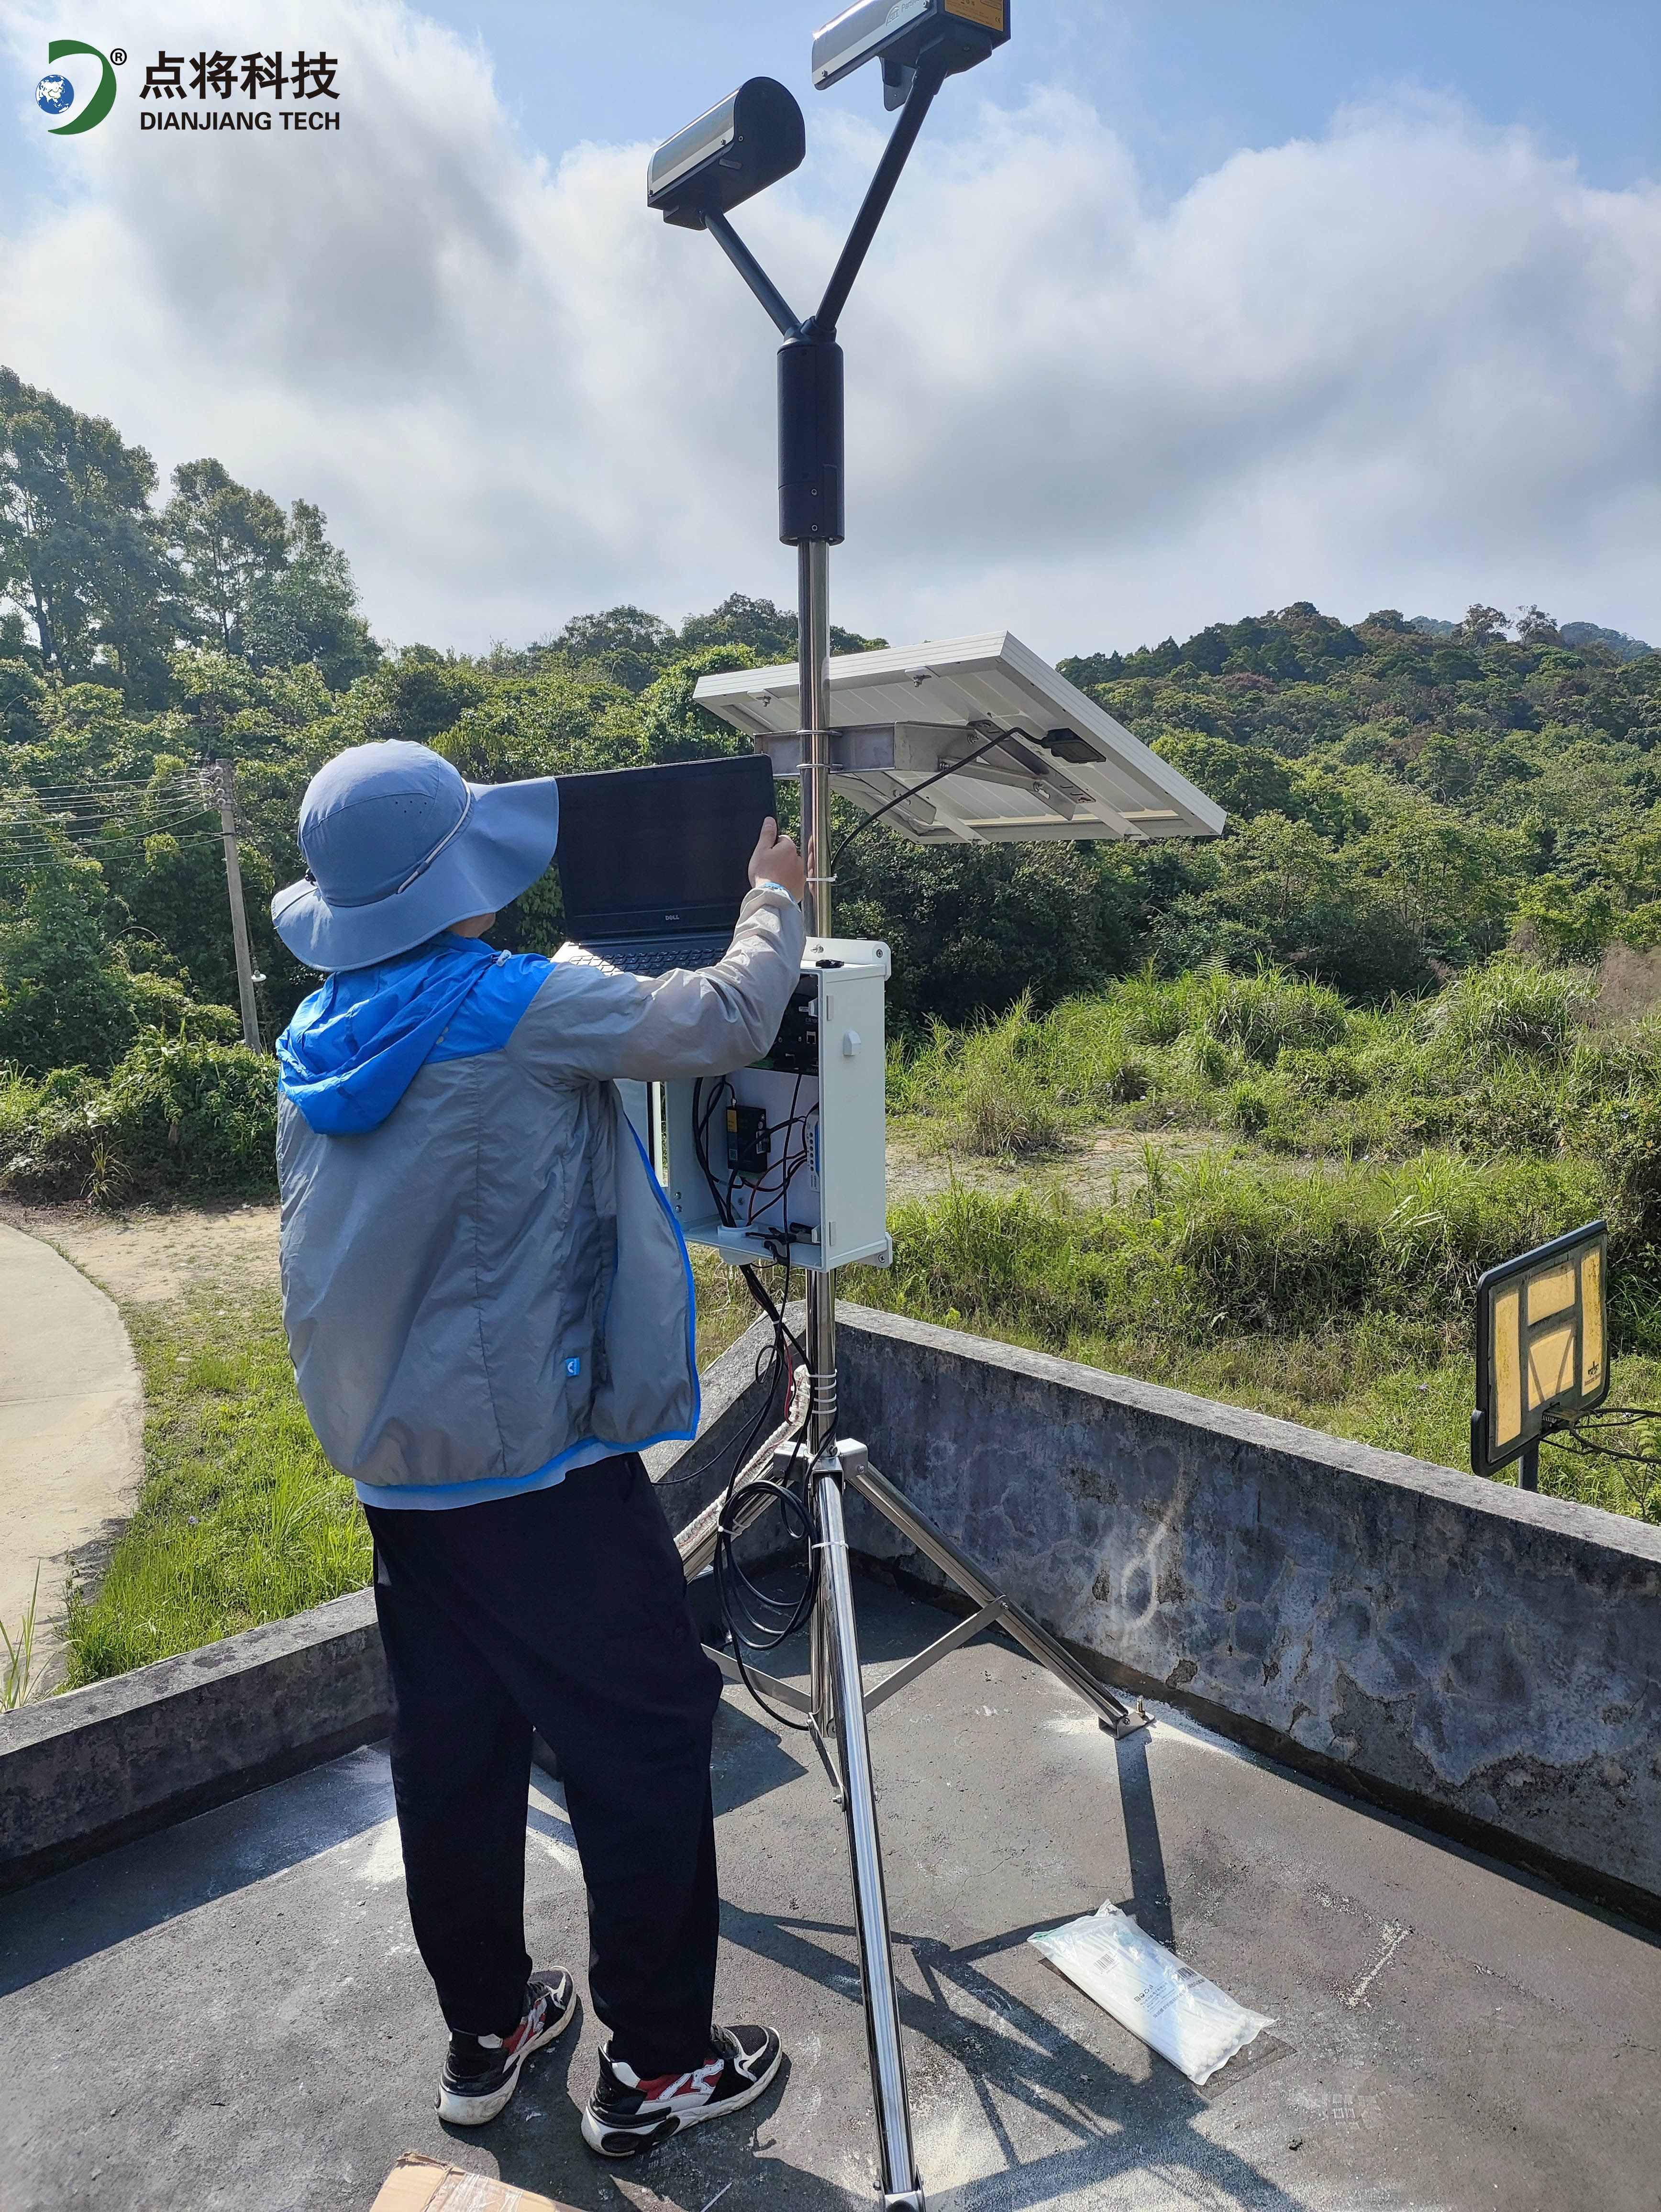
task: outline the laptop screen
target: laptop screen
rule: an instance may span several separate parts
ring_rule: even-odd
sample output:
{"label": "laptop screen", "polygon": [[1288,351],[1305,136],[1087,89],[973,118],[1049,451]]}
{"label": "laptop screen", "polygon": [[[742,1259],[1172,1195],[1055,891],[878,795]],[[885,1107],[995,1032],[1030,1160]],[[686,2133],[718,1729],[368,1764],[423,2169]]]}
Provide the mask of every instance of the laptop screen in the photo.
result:
{"label": "laptop screen", "polygon": [[773,771],[767,757],[753,755],[559,777],[560,822],[557,860],[569,936],[575,940],[653,936],[687,930],[731,931],[748,887],[746,867],[764,821],[776,811]]}

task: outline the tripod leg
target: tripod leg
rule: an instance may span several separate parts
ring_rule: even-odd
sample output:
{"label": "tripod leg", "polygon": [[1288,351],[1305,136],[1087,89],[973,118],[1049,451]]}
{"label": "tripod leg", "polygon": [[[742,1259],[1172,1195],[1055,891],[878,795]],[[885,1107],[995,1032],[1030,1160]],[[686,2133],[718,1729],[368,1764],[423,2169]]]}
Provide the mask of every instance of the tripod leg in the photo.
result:
{"label": "tripod leg", "polygon": [[834,1467],[813,1477],[825,1607],[824,1627],[816,1642],[816,1660],[829,1662],[830,1695],[843,1778],[873,2093],[881,2147],[885,2204],[900,2212],[923,2212],[923,2198],[915,2166],[879,1834],[874,1802],[839,1473]]}
{"label": "tripod leg", "polygon": [[913,1508],[902,1493],[870,1465],[863,1446],[841,1445],[845,1480],[920,1552],[946,1574],[979,1606],[995,1605],[1003,1626],[1029,1653],[1096,1711],[1104,1726],[1118,1736],[1148,1724],[1140,1705],[1135,1711],[1101,1685],[1049,1633],[992,1584],[964,1552]]}

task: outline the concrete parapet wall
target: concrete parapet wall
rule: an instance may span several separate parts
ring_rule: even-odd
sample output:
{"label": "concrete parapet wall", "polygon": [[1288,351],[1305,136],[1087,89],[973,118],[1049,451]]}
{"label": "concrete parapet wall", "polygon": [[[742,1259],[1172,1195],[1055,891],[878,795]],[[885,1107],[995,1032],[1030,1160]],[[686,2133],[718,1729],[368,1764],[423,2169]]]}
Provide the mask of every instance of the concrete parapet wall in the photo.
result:
{"label": "concrete parapet wall", "polygon": [[[868,1443],[873,1463],[1017,1600],[1111,1680],[1182,1702],[1210,1723],[1328,1780],[1524,1862],[1653,1922],[1661,1913],[1661,1529],[1169,1390],[867,1310],[843,1307],[840,1338],[842,1430]],[[851,1540],[927,1583],[940,1577],[857,1501],[849,1514]]]}
{"label": "concrete parapet wall", "polygon": [[[875,1464],[1008,1592],[1110,1681],[1169,1698],[1269,1754],[1661,1925],[1661,1530],[1153,1386],[867,1310],[842,1310],[842,1431],[865,1438]],[[0,1889],[11,1887],[375,1738],[388,1726],[386,1677],[368,1591],[0,1718]],[[683,1525],[718,1488],[762,1406],[754,1369],[768,1334],[757,1328],[707,1374],[700,1438],[647,1455],[672,1525]],[[849,1500],[849,1536],[867,1556],[926,1586],[940,1578],[859,1500]]]}
{"label": "concrete parapet wall", "polygon": [[0,1889],[8,1889],[355,1747],[385,1733],[389,1723],[387,1680],[371,1591],[351,1594],[295,1617],[0,1716]]}

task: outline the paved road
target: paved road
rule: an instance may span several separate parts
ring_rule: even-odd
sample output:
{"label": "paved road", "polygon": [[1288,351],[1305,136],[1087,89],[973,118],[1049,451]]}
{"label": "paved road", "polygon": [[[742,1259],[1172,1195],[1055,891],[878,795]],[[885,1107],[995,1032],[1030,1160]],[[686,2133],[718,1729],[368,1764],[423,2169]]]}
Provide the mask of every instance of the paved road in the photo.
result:
{"label": "paved road", "polygon": [[69,1553],[114,1528],[130,1509],[142,1471],[143,1395],[139,1373],[117,1308],[106,1296],[50,1246],[0,1222],[0,1619],[14,1634],[29,1601],[38,1565],[40,1571],[35,1653],[49,1677],[57,1642],[46,1626],[59,1617]]}

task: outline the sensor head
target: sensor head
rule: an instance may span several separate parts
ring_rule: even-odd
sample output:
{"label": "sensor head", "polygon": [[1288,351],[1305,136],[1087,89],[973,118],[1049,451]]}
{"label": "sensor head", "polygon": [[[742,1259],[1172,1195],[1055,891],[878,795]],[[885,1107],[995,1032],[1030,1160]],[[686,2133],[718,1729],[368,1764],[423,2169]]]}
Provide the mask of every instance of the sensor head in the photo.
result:
{"label": "sensor head", "polygon": [[943,76],[973,67],[1009,38],[1009,0],[859,0],[814,35],[811,70],[816,89],[825,89],[873,59],[881,62],[886,106],[903,105],[920,62],[927,55]]}
{"label": "sensor head", "polygon": [[648,164],[648,204],[672,224],[696,229],[705,228],[709,215],[724,214],[796,169],[805,156],[805,127],[800,106],[788,90],[776,81],[760,76],[749,81],[658,149]]}

